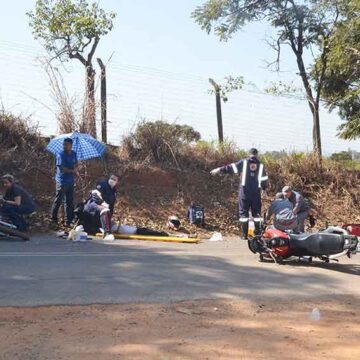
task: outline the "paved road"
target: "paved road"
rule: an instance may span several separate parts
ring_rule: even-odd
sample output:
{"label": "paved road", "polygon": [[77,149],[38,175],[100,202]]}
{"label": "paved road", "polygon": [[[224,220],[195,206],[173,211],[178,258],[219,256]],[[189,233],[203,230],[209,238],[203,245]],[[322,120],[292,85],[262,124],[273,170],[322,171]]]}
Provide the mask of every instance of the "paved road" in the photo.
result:
{"label": "paved road", "polygon": [[315,297],[326,297],[347,294],[360,298],[360,255],[350,260],[344,257],[339,264],[327,264],[301,265],[294,263],[287,265],[280,265],[259,263],[257,257],[249,252],[244,241],[232,239],[220,242],[204,242],[200,244],[175,244],[126,241],[122,240],[108,243],[93,240],[86,243],[73,243],[50,236],[35,236],[30,242],[0,240],[0,306],[25,306],[69,304],[145,302],[162,302],[192,299],[217,298],[238,298],[256,300],[271,300],[281,298],[309,299]]}

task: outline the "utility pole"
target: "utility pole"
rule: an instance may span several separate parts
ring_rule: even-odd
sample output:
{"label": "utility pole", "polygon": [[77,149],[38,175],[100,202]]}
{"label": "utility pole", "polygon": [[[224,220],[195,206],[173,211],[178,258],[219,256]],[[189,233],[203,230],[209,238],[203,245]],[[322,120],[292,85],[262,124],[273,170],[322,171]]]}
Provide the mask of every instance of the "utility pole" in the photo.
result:
{"label": "utility pole", "polygon": [[217,118],[218,134],[218,138],[220,143],[223,143],[223,127],[222,118],[221,103],[220,88],[218,84],[212,79],[210,78],[209,80],[210,84],[214,87],[216,98],[216,106]]}
{"label": "utility pole", "polygon": [[100,67],[101,71],[101,126],[102,142],[106,144],[107,142],[107,99],[106,78],[106,68],[101,59],[97,57],[97,61]]}

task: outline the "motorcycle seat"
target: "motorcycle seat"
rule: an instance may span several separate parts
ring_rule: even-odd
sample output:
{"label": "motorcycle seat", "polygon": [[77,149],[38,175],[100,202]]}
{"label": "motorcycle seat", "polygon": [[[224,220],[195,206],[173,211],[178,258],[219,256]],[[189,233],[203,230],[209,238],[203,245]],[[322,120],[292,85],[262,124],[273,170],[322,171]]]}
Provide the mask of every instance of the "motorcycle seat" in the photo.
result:
{"label": "motorcycle seat", "polygon": [[290,248],[301,255],[327,255],[336,254],[344,250],[344,235],[331,233],[320,232],[317,233],[290,234]]}

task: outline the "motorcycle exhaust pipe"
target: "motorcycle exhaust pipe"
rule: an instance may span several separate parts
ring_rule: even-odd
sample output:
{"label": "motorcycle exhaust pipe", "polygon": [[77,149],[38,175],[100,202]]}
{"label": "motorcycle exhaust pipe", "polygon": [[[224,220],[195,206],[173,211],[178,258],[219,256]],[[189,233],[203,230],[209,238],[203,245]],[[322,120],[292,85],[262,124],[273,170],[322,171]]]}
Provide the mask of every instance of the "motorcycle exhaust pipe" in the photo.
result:
{"label": "motorcycle exhaust pipe", "polygon": [[337,254],[331,255],[327,258],[329,258],[329,260],[333,260],[341,257],[347,255],[347,254],[349,250],[345,250],[342,252]]}

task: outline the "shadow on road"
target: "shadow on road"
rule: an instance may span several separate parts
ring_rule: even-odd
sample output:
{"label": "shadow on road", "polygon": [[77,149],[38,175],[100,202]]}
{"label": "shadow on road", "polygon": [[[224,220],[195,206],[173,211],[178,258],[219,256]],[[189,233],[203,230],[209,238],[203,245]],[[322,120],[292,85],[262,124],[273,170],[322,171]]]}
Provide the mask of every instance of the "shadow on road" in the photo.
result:
{"label": "shadow on road", "polygon": [[346,264],[335,262],[327,263],[319,261],[314,262],[310,263],[303,262],[301,261],[294,260],[290,261],[285,261],[280,265],[285,265],[294,267],[315,268],[321,268],[328,271],[333,271],[342,273],[347,274],[360,276],[360,265],[356,264]]}
{"label": "shadow on road", "polygon": [[[273,264],[259,264],[255,258],[243,256],[239,258],[222,253],[225,245],[221,244],[214,246],[209,256],[209,250],[201,245],[159,246],[131,245],[119,242],[113,243],[89,242],[84,244],[72,243],[62,240],[43,240],[38,243],[6,244],[6,248],[13,252],[8,256],[1,254],[4,243],[0,248],[0,305],[19,305],[76,304],[132,302],[157,302],[204,298],[235,298],[256,299],[303,298],[327,295],[331,292],[341,294],[352,281],[349,277],[340,278],[331,276],[331,272],[338,271],[349,275],[358,275],[359,265],[328,264],[280,266]],[[323,268],[324,272],[311,271],[319,267]],[[191,246],[194,252],[188,251]],[[241,251],[248,251],[245,247]],[[206,250],[206,255],[201,252]]]}

